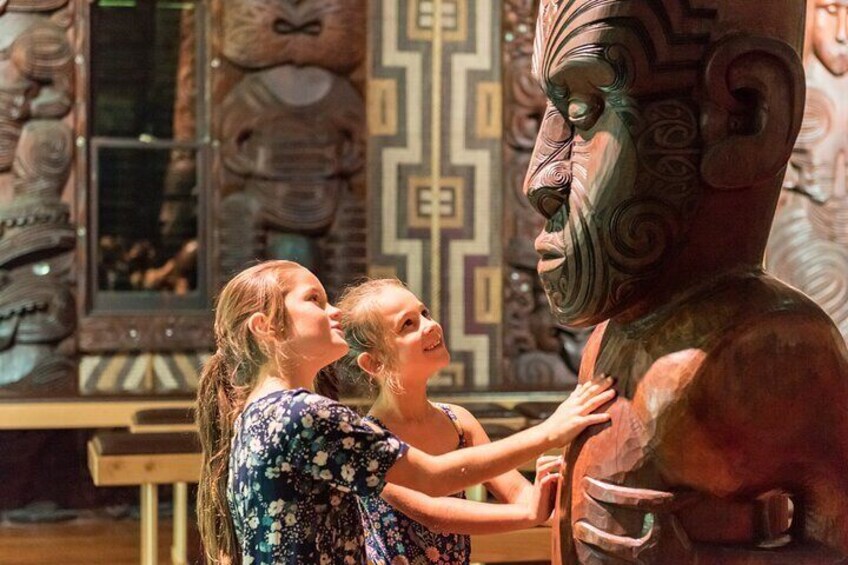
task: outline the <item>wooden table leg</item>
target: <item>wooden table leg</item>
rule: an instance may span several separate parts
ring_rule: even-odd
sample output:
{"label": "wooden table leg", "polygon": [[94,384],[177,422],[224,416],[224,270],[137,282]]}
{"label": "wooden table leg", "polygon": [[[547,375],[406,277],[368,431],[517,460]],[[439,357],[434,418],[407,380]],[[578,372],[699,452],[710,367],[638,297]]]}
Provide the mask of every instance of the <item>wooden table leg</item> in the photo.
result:
{"label": "wooden table leg", "polygon": [[141,484],[140,491],[141,551],[141,565],[157,565],[158,555],[158,542],[157,538],[158,518],[158,492],[156,484]]}
{"label": "wooden table leg", "polygon": [[187,565],[187,522],[188,490],[187,483],[183,482],[173,484],[173,541],[171,549],[171,557],[172,565]]}

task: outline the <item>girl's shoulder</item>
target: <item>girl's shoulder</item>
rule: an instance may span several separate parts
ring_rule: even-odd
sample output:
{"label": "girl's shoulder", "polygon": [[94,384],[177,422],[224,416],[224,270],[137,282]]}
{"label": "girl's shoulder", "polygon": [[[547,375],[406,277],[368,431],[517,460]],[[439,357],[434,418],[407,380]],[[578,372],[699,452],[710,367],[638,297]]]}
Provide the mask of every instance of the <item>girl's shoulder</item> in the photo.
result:
{"label": "girl's shoulder", "polygon": [[484,433],[482,426],[473,414],[467,409],[460,405],[447,403],[436,403],[451,419],[457,427],[465,444],[469,446],[484,442],[482,434]]}
{"label": "girl's shoulder", "polygon": [[249,403],[242,412],[240,418],[243,422],[254,423],[258,421],[281,420],[290,421],[293,416],[302,416],[339,410],[346,411],[347,408],[332,400],[303,388],[274,391]]}

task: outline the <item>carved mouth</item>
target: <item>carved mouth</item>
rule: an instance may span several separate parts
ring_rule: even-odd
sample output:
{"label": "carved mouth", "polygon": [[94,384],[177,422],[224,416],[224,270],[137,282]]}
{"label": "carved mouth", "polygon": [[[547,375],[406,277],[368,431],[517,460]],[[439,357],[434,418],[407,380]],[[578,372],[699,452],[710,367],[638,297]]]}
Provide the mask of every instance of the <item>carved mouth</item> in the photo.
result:
{"label": "carved mouth", "polygon": [[283,35],[293,35],[298,34],[314,36],[320,35],[322,31],[323,25],[320,19],[315,19],[303,22],[293,22],[285,18],[280,18],[274,21],[273,27],[274,31]]}
{"label": "carved mouth", "polygon": [[549,235],[542,233],[535,241],[535,248],[540,257],[537,267],[539,273],[549,272],[560,267],[565,260],[563,252],[551,241]]}

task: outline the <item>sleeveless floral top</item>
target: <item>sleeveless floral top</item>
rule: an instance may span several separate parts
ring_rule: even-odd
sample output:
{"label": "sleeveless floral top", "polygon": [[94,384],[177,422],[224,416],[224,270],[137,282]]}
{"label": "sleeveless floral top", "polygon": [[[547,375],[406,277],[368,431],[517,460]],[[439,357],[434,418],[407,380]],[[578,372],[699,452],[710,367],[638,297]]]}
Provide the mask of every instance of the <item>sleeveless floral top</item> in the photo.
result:
{"label": "sleeveless floral top", "polygon": [[378,497],[384,486],[386,472],[407,451],[407,446],[390,433],[366,423],[353,411],[338,403],[303,388],[275,392],[250,403],[236,421],[229,463],[228,501],[245,565],[308,564],[325,565],[365,563],[365,542],[358,500],[360,496]]}
{"label": "sleeveless floral top", "polygon": [[[390,505],[378,495],[361,498],[366,539],[366,550],[369,565],[421,565],[435,563],[453,565],[466,565],[470,559],[470,535],[435,533]],[[438,404],[453,423],[459,436],[458,449],[467,446],[467,441],[456,415],[447,405]],[[376,418],[370,415],[364,417],[388,431],[387,427]],[[452,496],[465,499],[464,491]]]}

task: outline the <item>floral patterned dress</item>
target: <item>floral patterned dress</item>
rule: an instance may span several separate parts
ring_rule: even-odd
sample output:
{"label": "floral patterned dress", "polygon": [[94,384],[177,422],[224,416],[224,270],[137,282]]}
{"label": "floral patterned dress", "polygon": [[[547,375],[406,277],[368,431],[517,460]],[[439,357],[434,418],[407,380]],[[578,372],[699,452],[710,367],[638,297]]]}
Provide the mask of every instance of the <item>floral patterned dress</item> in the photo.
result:
{"label": "floral patterned dress", "polygon": [[385,483],[385,473],[407,451],[407,446],[390,433],[364,422],[357,414],[341,404],[303,389],[274,392],[249,404],[236,421],[229,464],[228,501],[245,565],[296,564],[365,564],[364,536],[358,496],[378,497]]}
{"label": "floral patterned dress", "polygon": [[[390,505],[378,495],[360,498],[363,509],[362,515],[366,534],[367,557],[369,565],[420,565],[434,563],[456,565],[464,565],[470,562],[470,536],[455,534],[445,534],[434,532]],[[459,436],[458,449],[467,446],[466,438],[455,414],[447,405],[438,404],[453,423]],[[387,427],[371,415],[364,417],[388,431]],[[464,491],[453,496],[465,499]]]}

